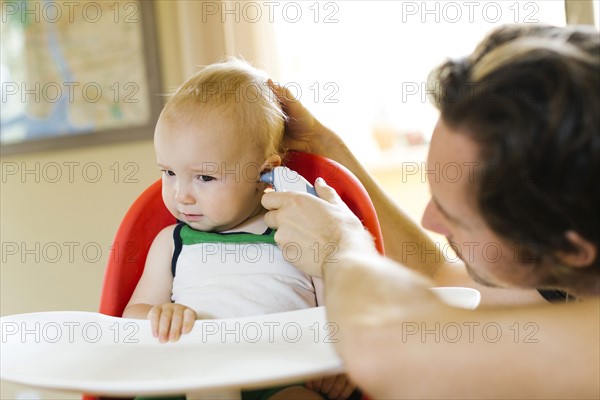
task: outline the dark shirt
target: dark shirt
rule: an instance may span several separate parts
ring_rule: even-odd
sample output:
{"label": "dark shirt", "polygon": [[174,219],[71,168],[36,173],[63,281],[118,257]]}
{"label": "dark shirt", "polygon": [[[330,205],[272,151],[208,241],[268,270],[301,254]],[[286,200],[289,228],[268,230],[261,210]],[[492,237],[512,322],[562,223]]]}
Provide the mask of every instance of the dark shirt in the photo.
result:
{"label": "dark shirt", "polygon": [[538,292],[548,301],[554,303],[563,302],[565,303],[570,302],[577,301],[577,298],[565,292],[560,290],[542,289],[538,289]]}

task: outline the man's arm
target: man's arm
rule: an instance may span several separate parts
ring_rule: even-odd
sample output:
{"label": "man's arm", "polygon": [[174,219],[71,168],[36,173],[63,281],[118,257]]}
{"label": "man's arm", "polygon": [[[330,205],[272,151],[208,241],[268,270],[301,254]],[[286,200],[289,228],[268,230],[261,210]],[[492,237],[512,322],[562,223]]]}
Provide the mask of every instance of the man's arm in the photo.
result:
{"label": "man's arm", "polygon": [[[444,258],[431,239],[419,226],[414,223],[386,193],[367,172],[341,138],[332,131],[324,126],[285,88],[271,83],[272,88],[279,99],[286,113],[289,117],[286,127],[285,138],[287,148],[314,153],[333,159],[352,171],[365,187],[371,198],[377,213],[385,244],[386,256],[395,260],[428,276],[433,276],[440,267],[446,264]],[[406,246],[418,245],[418,251],[409,253],[404,251]],[[424,252],[429,249],[429,253]]]}
{"label": "man's arm", "polygon": [[352,171],[365,187],[376,209],[384,241],[386,256],[433,279],[435,286],[460,286],[471,287],[479,290],[482,296],[482,305],[524,304],[546,302],[537,291],[530,290],[500,289],[485,287],[476,283],[468,276],[463,264],[447,262],[439,248],[425,231],[411,220],[397,204],[369,174],[340,137],[332,131],[321,124],[286,88],[271,84],[289,117],[286,128],[286,145],[291,148],[318,154],[333,159]]}
{"label": "man's arm", "polygon": [[325,265],[325,276],[328,320],[339,325],[338,351],[344,360],[350,377],[375,398],[437,398],[598,398],[600,394],[600,309],[598,298],[575,304],[486,309],[471,311],[452,308],[441,303],[427,288],[431,283],[419,275],[375,254],[362,252],[339,254],[339,263]]}

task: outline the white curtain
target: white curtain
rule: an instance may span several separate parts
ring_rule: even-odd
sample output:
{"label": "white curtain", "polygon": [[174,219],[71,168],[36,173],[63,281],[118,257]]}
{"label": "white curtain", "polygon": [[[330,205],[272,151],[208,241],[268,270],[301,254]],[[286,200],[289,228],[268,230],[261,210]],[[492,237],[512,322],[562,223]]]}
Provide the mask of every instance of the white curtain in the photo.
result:
{"label": "white curtain", "polygon": [[199,66],[210,64],[229,56],[242,58],[258,68],[266,71],[273,76],[278,76],[278,67],[272,23],[264,16],[257,18],[254,9],[250,6],[251,2],[236,1],[232,2],[208,1],[163,0],[155,2],[160,45],[163,61],[163,78],[167,87],[174,88],[198,70]]}

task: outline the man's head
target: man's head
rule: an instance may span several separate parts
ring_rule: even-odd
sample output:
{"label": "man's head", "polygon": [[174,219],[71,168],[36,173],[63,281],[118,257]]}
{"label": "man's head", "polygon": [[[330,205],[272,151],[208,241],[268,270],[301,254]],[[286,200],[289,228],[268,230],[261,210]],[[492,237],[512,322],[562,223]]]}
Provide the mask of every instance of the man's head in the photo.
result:
{"label": "man's head", "polygon": [[[445,190],[461,190],[466,207],[481,218],[481,229],[488,229],[491,236],[476,236],[481,233],[472,227],[461,235],[461,241],[481,242],[482,237],[492,238],[502,248],[509,249],[515,269],[500,269],[508,260],[500,259],[493,265],[491,256],[475,258],[470,267],[474,275],[495,284],[563,288],[581,292],[597,291],[600,262],[600,111],[600,38],[594,28],[535,26],[505,26],[491,33],[468,58],[458,61],[448,61],[430,74],[430,83],[437,90],[433,100],[442,114],[433,138],[429,162],[459,162],[464,179],[450,187],[447,182],[431,182],[433,200],[424,216],[424,226],[443,231],[452,240],[456,239],[455,229],[449,229],[443,215]],[[459,149],[448,149],[447,142],[463,140],[463,149],[475,154],[456,159]],[[480,252],[487,243],[479,243]],[[461,222],[466,215],[458,215]]]}
{"label": "man's head", "polygon": [[259,173],[281,163],[284,115],[275,96],[267,85],[267,78],[257,70],[238,60],[211,65],[201,70],[182,85],[168,101],[157,123],[154,139],[158,165],[163,172],[163,200],[173,215],[198,230],[221,231],[233,228],[261,211],[260,199],[266,185],[258,182]]}

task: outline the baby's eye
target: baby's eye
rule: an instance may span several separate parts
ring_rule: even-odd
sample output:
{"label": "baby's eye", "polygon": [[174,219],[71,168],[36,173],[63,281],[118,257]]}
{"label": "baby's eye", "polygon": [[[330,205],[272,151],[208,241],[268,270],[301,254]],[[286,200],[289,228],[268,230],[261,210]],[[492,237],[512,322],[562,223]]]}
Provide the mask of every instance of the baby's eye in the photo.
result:
{"label": "baby's eye", "polygon": [[167,174],[169,176],[175,176],[175,173],[173,171],[169,170],[161,170],[161,172]]}
{"label": "baby's eye", "polygon": [[215,178],[211,176],[203,175],[199,175],[198,178],[199,179],[203,182],[208,182],[214,180]]}

